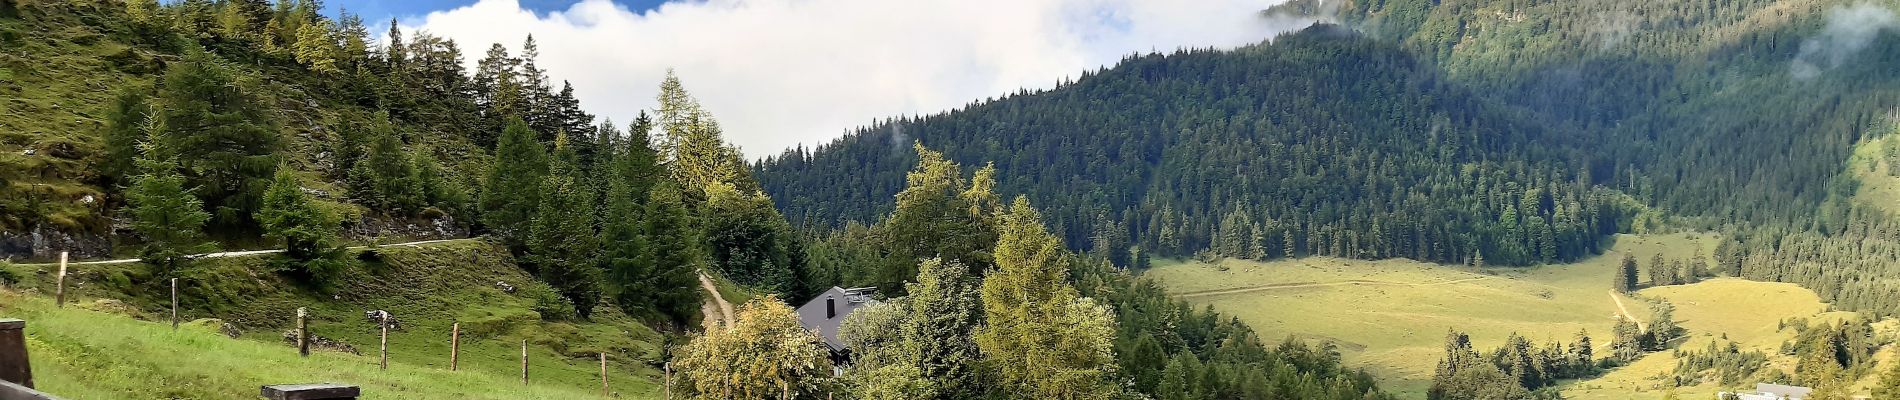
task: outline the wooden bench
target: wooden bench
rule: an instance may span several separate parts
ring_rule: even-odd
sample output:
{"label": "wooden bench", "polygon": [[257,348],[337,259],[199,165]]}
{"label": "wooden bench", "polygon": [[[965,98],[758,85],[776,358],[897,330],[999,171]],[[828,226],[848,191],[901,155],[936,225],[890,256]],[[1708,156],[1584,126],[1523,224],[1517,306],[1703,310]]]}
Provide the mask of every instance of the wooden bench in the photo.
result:
{"label": "wooden bench", "polygon": [[352,400],[360,396],[360,390],[358,386],[327,383],[318,383],[316,384],[290,384],[262,386],[261,391],[262,397],[272,400]]}

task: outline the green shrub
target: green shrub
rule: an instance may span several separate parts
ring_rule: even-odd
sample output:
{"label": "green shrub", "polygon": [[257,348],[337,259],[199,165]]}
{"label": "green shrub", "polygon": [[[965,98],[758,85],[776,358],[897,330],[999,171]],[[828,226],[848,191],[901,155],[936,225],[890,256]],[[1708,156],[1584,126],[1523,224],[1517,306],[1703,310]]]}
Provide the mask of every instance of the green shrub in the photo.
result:
{"label": "green shrub", "polygon": [[18,283],[20,279],[20,274],[16,271],[11,263],[0,261],[0,284],[9,285],[13,285]]}
{"label": "green shrub", "polygon": [[551,289],[540,285],[521,288],[527,296],[534,300],[533,310],[541,315],[542,319],[552,321],[571,320],[577,316],[577,312],[572,303]]}

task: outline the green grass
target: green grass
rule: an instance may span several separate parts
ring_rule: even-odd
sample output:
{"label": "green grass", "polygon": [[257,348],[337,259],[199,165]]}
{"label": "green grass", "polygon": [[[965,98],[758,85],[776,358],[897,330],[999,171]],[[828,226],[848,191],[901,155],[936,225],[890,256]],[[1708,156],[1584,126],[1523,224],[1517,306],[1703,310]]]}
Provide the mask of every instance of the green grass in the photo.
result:
{"label": "green grass", "polygon": [[[1399,259],[1375,261],[1317,258],[1259,262],[1228,260],[1217,266],[1198,263],[1168,262],[1146,273],[1192,303],[1212,305],[1218,311],[1236,316],[1267,337],[1290,336],[1336,343],[1348,365],[1366,368],[1379,377],[1386,389],[1407,397],[1421,397],[1441,353],[1445,333],[1452,328],[1471,334],[1476,347],[1487,349],[1501,345],[1512,332],[1539,342],[1571,341],[1578,330],[1588,330],[1596,343],[1607,343],[1618,310],[1610,295],[1611,275],[1623,252],[1634,253],[1645,265],[1650,256],[1659,253],[1670,259],[1690,257],[1698,246],[1708,255],[1717,243],[1711,235],[1672,234],[1668,235],[1621,235],[1607,254],[1569,264],[1524,268],[1477,268],[1439,265]],[[1622,295],[1623,304],[1638,318],[1648,318],[1648,303]]]}
{"label": "green grass", "polygon": [[[665,337],[607,306],[591,321],[544,321],[534,309],[537,296],[550,290],[516,267],[503,249],[480,241],[460,241],[417,247],[387,247],[380,250],[380,261],[361,263],[332,288],[314,291],[269,271],[269,257],[207,259],[180,275],[184,319],[219,318],[243,329],[242,339],[232,340],[215,334],[177,336],[163,323],[138,321],[131,317],[168,315],[167,287],[143,264],[74,265],[68,287],[69,301],[83,306],[104,298],[121,301],[134,309],[116,318],[74,307],[50,310],[53,266],[12,265],[25,278],[0,306],[0,317],[20,317],[41,328],[28,331],[35,344],[34,364],[47,391],[71,398],[121,398],[138,386],[187,391],[183,398],[251,398],[260,384],[318,381],[338,381],[365,385],[375,393],[402,393],[394,398],[463,398],[466,393],[503,398],[583,398],[598,395],[598,353],[608,353],[615,390],[631,397],[654,397]],[[325,354],[322,363],[298,361],[279,335],[292,326],[296,307],[309,308],[313,333],[354,345],[363,355]],[[383,377],[374,370],[378,336],[377,325],[362,318],[365,310],[388,309],[402,321],[404,329],[390,333],[391,360],[414,377]],[[447,375],[450,326],[457,321],[463,323],[461,375]],[[520,343],[530,344],[531,389],[518,389]],[[222,350],[244,360],[196,359],[176,355]],[[459,385],[460,380],[486,380],[517,388]],[[208,375],[203,371],[259,370],[229,377]],[[95,390],[63,384],[113,380]],[[495,287],[500,280],[519,288],[512,295]],[[309,368],[274,368],[273,364],[302,362]],[[125,357],[96,357],[103,354],[120,354]],[[560,395],[574,387],[576,395]]]}
{"label": "green grass", "polygon": [[[521,385],[518,375],[475,369],[453,372],[437,366],[413,363],[400,356],[394,357],[389,370],[379,370],[374,355],[359,356],[321,351],[308,358],[298,357],[293,348],[273,343],[228,338],[212,330],[190,325],[174,332],[166,323],[142,321],[76,307],[55,309],[50,298],[0,290],[0,314],[28,320],[28,349],[39,389],[69,399],[254,399],[261,384],[341,382],[363,386],[366,399],[498,399],[543,398],[578,399],[601,398],[597,380],[581,384],[552,378],[546,360],[531,367],[531,385]],[[619,385],[625,390],[629,379],[621,374]],[[470,357],[469,361],[486,362],[488,357]]]}
{"label": "green grass", "polygon": [[[1827,312],[1827,305],[1813,292],[1793,284],[1751,281],[1731,278],[1718,278],[1691,285],[1646,288],[1638,292],[1641,296],[1666,300],[1676,306],[1676,318],[1690,335],[1679,347],[1686,349],[1703,349],[1711,340],[1723,344],[1734,341],[1745,349],[1760,350],[1770,355],[1770,365],[1792,375],[1793,357],[1776,354],[1782,342],[1794,337],[1793,329],[1778,330],[1778,322],[1788,317],[1802,317],[1814,321],[1852,318],[1853,312]],[[1571,383],[1565,387],[1565,397],[1571,399],[1600,399],[1659,398],[1672,391],[1683,398],[1714,398],[1716,392],[1725,390],[1714,383],[1705,383],[1699,386],[1669,389],[1663,387],[1661,377],[1671,374],[1678,362],[1670,351],[1652,353],[1637,361],[1593,379]]]}

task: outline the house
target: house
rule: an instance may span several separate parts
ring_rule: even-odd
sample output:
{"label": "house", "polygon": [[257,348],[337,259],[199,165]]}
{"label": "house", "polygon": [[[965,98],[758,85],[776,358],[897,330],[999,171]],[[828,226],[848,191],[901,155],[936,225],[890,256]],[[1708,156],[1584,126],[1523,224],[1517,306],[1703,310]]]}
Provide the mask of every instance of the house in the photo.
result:
{"label": "house", "polygon": [[1753,392],[1738,392],[1734,393],[1724,392],[1718,394],[1719,398],[1741,400],[1802,400],[1808,396],[1812,389],[1805,387],[1762,383],[1758,383]]}
{"label": "house", "polygon": [[869,287],[845,289],[837,287],[833,287],[819,294],[797,309],[800,321],[804,328],[813,332],[821,337],[831,352],[834,363],[841,364],[848,356],[848,350],[838,336],[839,328],[844,320],[852,311],[875,302],[873,298],[877,288]]}

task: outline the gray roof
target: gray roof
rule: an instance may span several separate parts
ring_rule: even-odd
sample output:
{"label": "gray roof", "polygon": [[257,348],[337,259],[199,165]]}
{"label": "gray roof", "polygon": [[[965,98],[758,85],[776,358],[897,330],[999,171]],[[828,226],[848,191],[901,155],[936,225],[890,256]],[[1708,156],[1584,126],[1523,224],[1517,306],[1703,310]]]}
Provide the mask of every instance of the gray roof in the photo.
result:
{"label": "gray roof", "polygon": [[[835,286],[819,294],[797,309],[802,326],[819,334],[833,351],[840,351],[846,348],[838,336],[838,331],[844,319],[853,311],[860,307],[874,303],[870,296],[875,292],[875,288],[860,288],[844,289]],[[827,318],[826,299],[834,299],[837,308],[835,316]]]}

